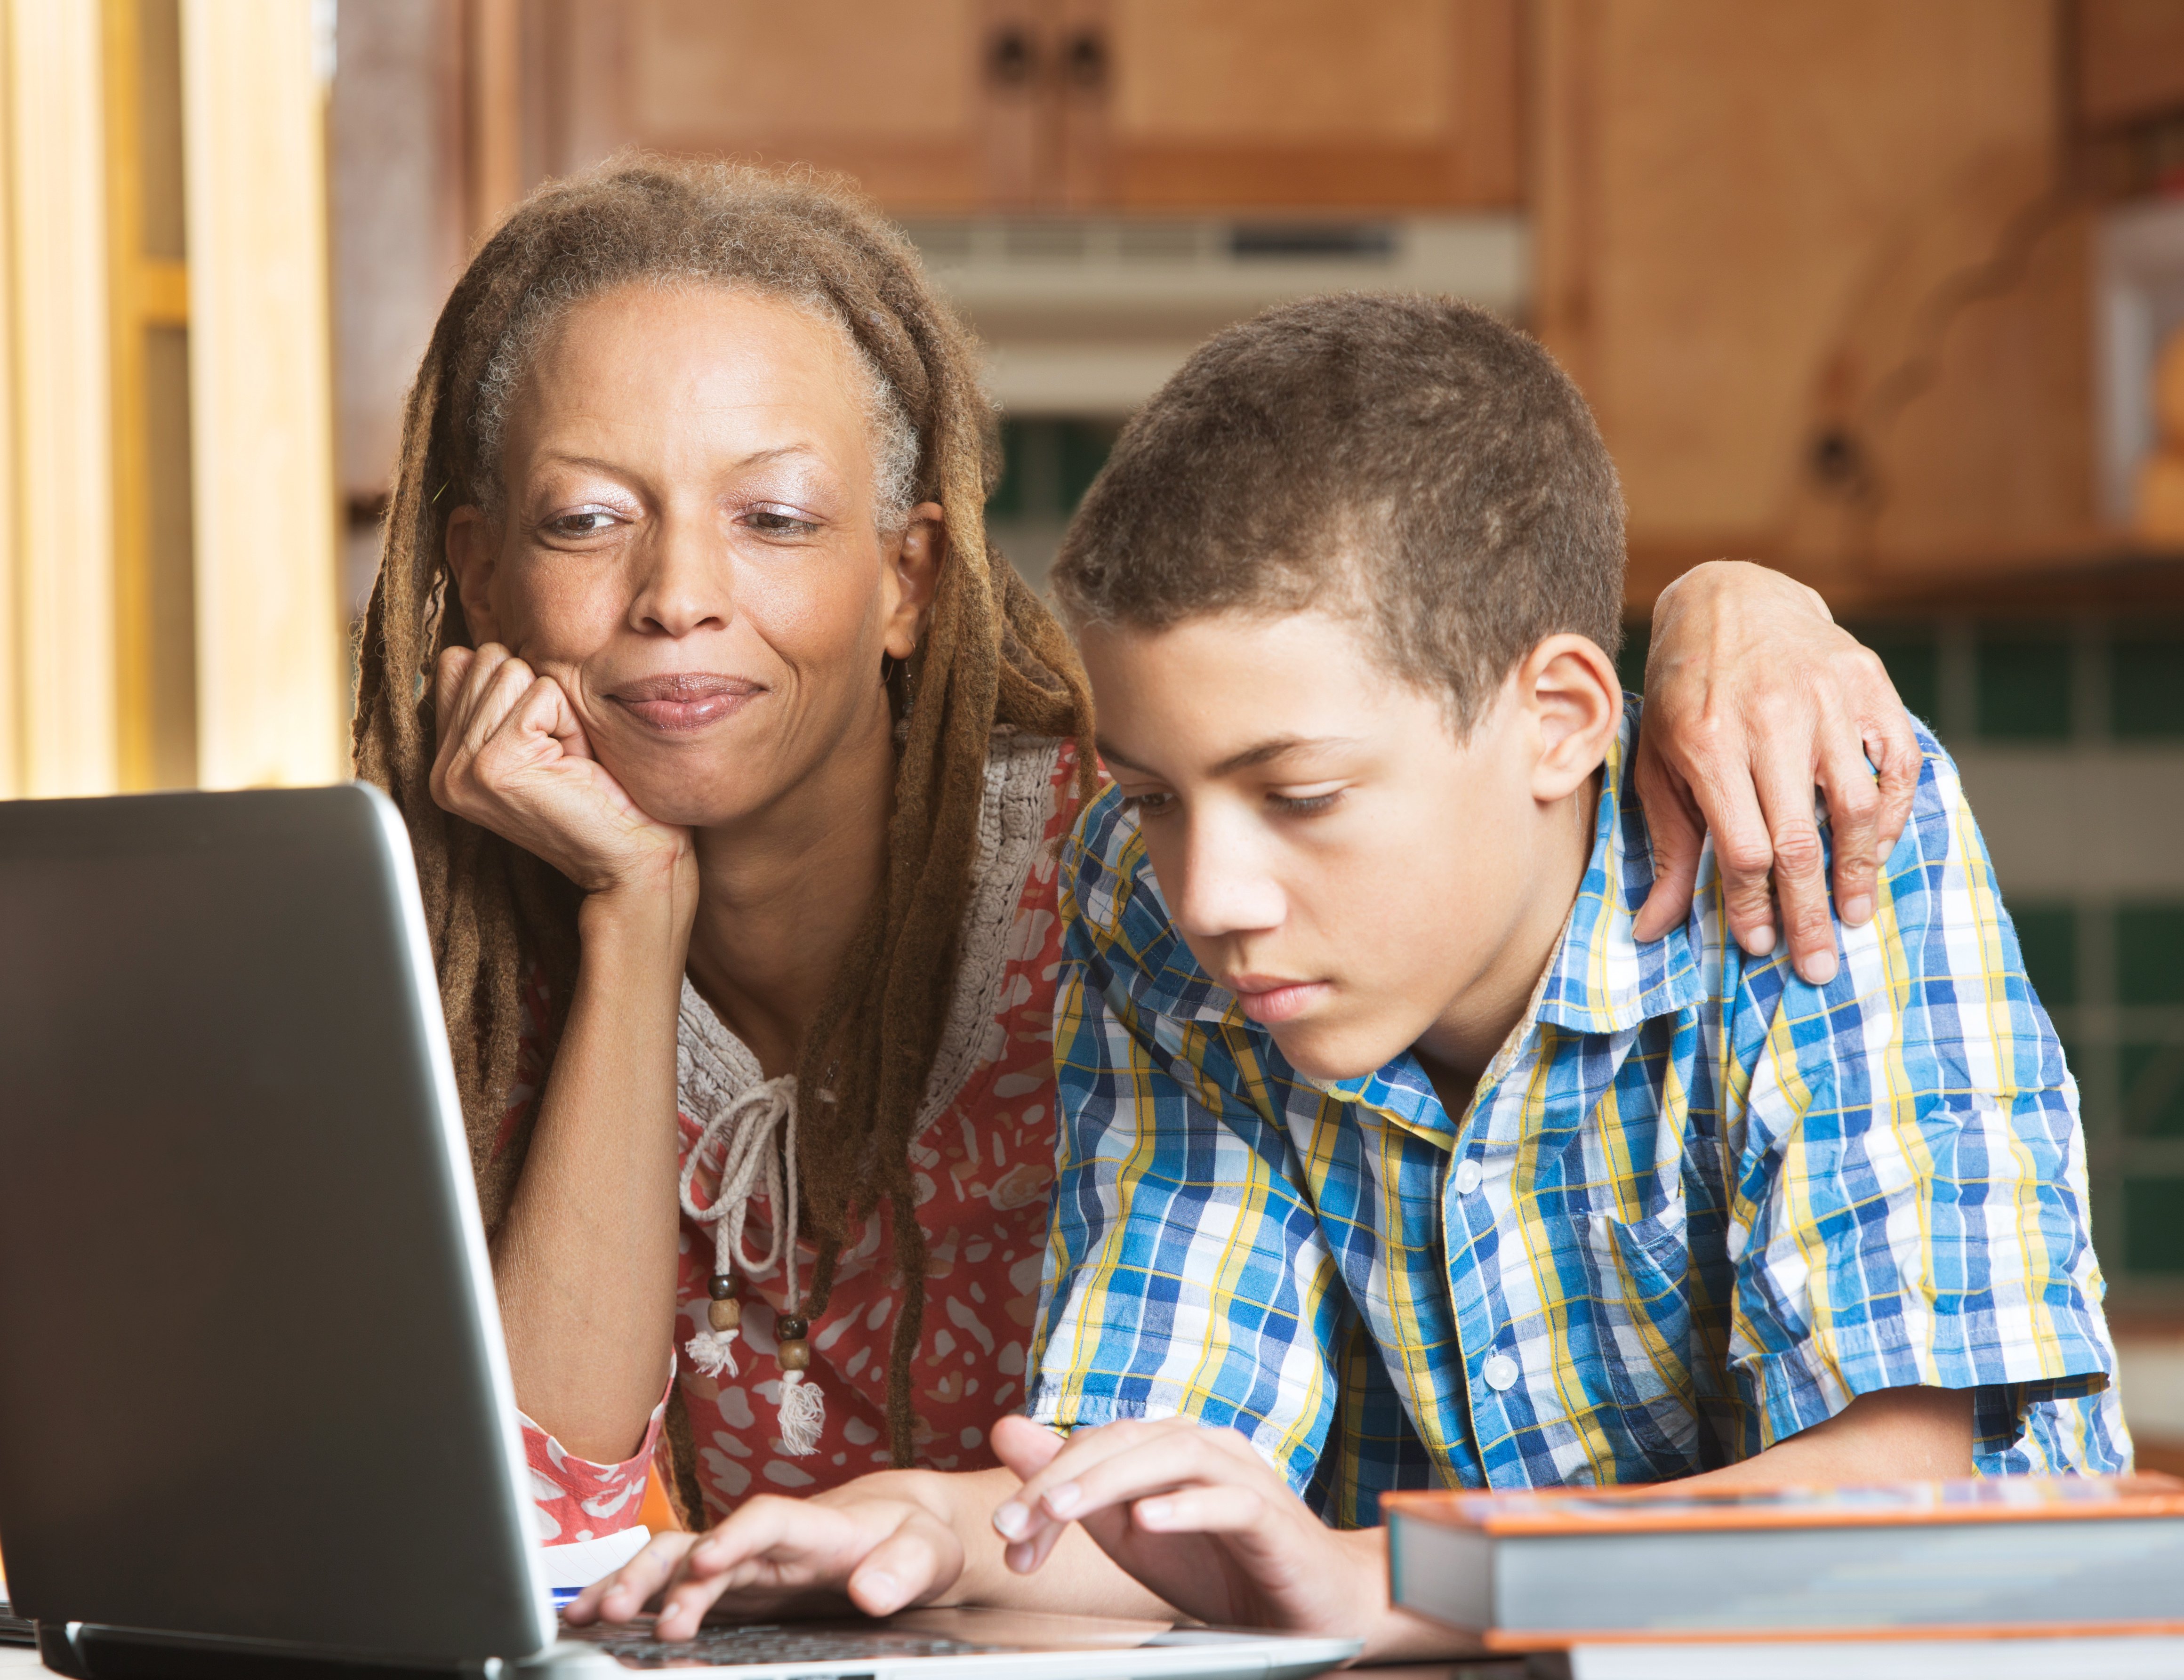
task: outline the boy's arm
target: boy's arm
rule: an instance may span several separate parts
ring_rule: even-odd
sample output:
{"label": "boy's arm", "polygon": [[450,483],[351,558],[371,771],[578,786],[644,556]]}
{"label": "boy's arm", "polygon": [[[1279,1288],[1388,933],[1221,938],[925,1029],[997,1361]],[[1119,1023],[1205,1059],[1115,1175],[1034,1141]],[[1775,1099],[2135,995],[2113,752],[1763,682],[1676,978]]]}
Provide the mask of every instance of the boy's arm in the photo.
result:
{"label": "boy's arm", "polygon": [[1826,1423],[1862,1396],[1922,1387],[1967,1393],[1973,1409],[1974,1457],[1978,1471],[2110,1472],[2128,1467],[2130,1446],[2108,1379],[2114,1359],[2100,1306],[2103,1286],[2091,1242],[2078,1097],[2050,1021],[2033,992],[1984,846],[1949,758],[1926,736],[1912,816],[1880,880],[1875,921],[1841,935],[1841,973],[1825,988],[1802,985],[1776,963],[1731,964],[1721,1057],[1733,1287],[1728,1359],[1744,1405],[1745,1437],[1724,1443],[1747,1459]]}
{"label": "boy's arm", "polygon": [[[1024,1482],[994,1515],[994,1526],[1009,1539],[1008,1567],[1031,1575],[1081,1527],[1117,1565],[1141,1581],[1157,1581],[1170,1603],[1205,1621],[1363,1638],[1365,1661],[1439,1657],[1476,1648],[1465,1636],[1407,1613],[1390,1603],[1384,1528],[1339,1532],[1325,1527],[1241,1436],[1173,1419],[1081,1431],[1065,1443],[1019,1419],[993,1434],[995,1448]],[[1972,1398],[1967,1392],[1914,1387],[1864,1394],[1833,1417],[1741,1464],[1689,1479],[1678,1486],[1911,1481],[1972,1473]]]}

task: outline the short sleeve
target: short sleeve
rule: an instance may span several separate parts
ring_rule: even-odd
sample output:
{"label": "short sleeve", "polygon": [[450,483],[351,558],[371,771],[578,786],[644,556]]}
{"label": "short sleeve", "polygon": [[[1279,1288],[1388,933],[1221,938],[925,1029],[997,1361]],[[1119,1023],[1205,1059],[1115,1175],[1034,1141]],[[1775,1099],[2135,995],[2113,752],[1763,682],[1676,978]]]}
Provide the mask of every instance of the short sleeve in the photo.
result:
{"label": "short sleeve", "polygon": [[[1212,1023],[1147,1005],[1145,956],[1128,934],[1132,923],[1166,929],[1166,913],[1086,916],[1083,888],[1112,872],[1084,850],[1087,829],[1096,849],[1114,802],[1111,793],[1089,810],[1063,873],[1064,958],[1056,1002],[1057,1172],[1027,1409],[1033,1418],[1064,1429],[1137,1417],[1183,1416],[1244,1432],[1302,1493],[1312,1484],[1338,1398],[1333,1349],[1341,1344],[1346,1298],[1285,1133],[1254,1108],[1223,1032]],[[1119,908],[1107,893],[1150,890],[1150,883],[1107,880],[1102,909]]]}
{"label": "short sleeve", "polygon": [[538,1531],[542,1543],[549,1545],[595,1539],[638,1526],[671,1388],[671,1384],[652,1411],[641,1446],[629,1459],[615,1465],[599,1465],[567,1453],[555,1439],[527,1416],[520,1416]]}
{"label": "short sleeve", "polygon": [[2103,1287],[2091,1239],[2079,1095],[2048,1016],[2032,990],[1985,849],[1950,762],[1930,739],[1913,815],[1884,872],[1878,914],[1866,929],[1841,931],[1839,974],[1825,988],[1798,982],[1780,960],[1750,968],[1737,994],[1730,1050],[1751,1075],[1732,1222],[1738,1258],[1730,1356],[1758,1433],[1752,1452],[1826,1420],[1864,1392],[1914,1385],[1975,1390],[1976,1460],[1983,1473],[2030,1470],[2104,1472],[2128,1468],[2131,1446],[2109,1381],[2114,1359],[2100,1305]]}

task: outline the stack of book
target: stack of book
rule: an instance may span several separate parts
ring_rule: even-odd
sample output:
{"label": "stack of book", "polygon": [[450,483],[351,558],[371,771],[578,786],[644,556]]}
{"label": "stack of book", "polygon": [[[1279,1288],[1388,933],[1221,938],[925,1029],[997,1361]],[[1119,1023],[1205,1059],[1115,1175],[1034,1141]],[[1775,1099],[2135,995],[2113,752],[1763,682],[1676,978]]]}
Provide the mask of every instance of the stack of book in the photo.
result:
{"label": "stack of book", "polygon": [[1490,1649],[1563,1653],[1574,1680],[1645,1680],[1857,1676],[1860,1679],[2075,1676],[2184,1677],[2184,1481],[2149,1476],[2117,1478],[2014,1478],[1891,1486],[1679,1492],[1675,1487],[1386,1495],[1392,1594],[1404,1607],[1474,1632]]}

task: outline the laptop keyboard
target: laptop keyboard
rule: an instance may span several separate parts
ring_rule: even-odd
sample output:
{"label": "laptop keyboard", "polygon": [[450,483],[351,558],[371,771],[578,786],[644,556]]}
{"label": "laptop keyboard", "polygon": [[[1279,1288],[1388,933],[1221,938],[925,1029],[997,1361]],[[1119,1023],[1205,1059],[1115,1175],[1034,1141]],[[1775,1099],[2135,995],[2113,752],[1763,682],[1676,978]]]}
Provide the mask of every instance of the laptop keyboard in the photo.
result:
{"label": "laptop keyboard", "polygon": [[31,1623],[14,1615],[10,1603],[0,1599],[0,1645],[14,1644],[31,1645],[35,1644],[35,1630]]}
{"label": "laptop keyboard", "polygon": [[650,1636],[648,1618],[618,1626],[599,1624],[562,1629],[562,1638],[592,1644],[630,1666],[655,1668],[867,1661],[883,1659],[1000,1655],[1022,1647],[976,1643],[908,1630],[805,1624],[705,1625],[689,1641],[663,1641]]}

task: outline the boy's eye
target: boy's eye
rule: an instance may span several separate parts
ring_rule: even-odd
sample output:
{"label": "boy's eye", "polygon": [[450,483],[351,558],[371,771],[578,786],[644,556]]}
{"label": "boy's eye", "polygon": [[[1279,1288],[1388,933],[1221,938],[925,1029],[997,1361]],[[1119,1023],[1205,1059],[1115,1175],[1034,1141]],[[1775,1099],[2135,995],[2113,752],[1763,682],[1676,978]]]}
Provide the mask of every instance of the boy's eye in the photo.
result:
{"label": "boy's eye", "polygon": [[1341,795],[1342,790],[1337,787],[1318,791],[1301,791],[1294,793],[1270,793],[1268,799],[1280,814],[1293,816],[1310,815],[1329,809]]}
{"label": "boy's eye", "polygon": [[759,507],[749,510],[744,516],[744,522],[760,534],[772,536],[800,536],[811,534],[818,529],[817,522],[787,510],[772,507]]}
{"label": "boy's eye", "polygon": [[600,534],[618,522],[616,516],[606,508],[585,507],[557,516],[546,522],[545,530],[552,535],[571,539],[581,538]]}

